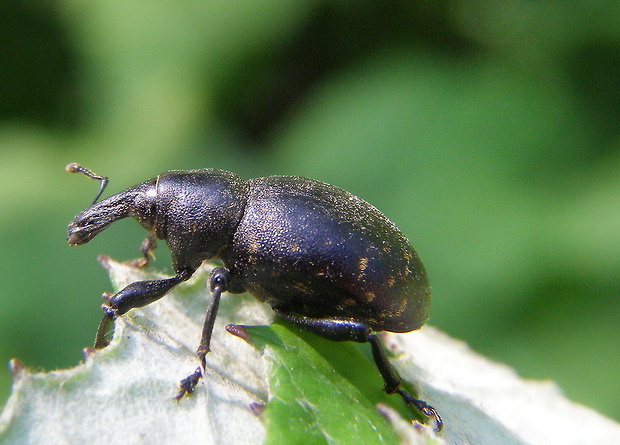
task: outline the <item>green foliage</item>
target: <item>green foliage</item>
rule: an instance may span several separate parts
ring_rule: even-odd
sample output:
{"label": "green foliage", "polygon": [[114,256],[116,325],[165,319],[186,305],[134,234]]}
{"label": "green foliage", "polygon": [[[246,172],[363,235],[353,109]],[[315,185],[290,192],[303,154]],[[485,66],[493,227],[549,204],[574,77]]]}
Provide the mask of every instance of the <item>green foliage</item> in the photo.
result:
{"label": "green foliage", "polygon": [[[433,287],[432,323],[489,355],[508,363],[528,377],[555,379],[570,396],[620,420],[619,381],[606,378],[619,373],[620,263],[620,99],[620,57],[619,6],[608,2],[404,1],[378,7],[375,3],[259,1],[235,3],[190,0],[182,5],[150,2],[10,2],[0,17],[0,166],[0,308],[0,362],[18,357],[30,365],[50,369],[77,364],[98,323],[99,293],[110,289],[94,258],[101,253],[124,259],[135,257],[143,232],[135,223],[118,223],[87,246],[69,250],[63,237],[68,221],[92,200],[97,185],[62,171],[67,162],[77,161],[110,178],[111,193],[172,168],[217,167],[232,170],[247,178],[274,173],[308,175],[339,185],[370,201],[396,222],[410,238],[427,266]],[[7,397],[11,380],[7,369],[0,366],[0,402]],[[158,250],[159,268],[168,266],[168,253]]]}
{"label": "green foliage", "polygon": [[[19,366],[14,367],[13,393],[0,417],[0,444],[92,443],[204,443],[261,443],[265,430],[250,408],[250,404],[265,402],[267,390],[260,357],[251,347],[227,334],[222,324],[236,309],[229,305],[224,307],[217,328],[212,348],[218,352],[209,356],[209,369],[205,374],[208,384],[200,386],[194,395],[177,402],[172,398],[179,392],[176,383],[199,366],[194,351],[198,342],[207,302],[206,278],[209,270],[202,268],[188,284],[174,291],[165,299],[116,320],[113,340],[104,350],[86,352],[84,363],[72,368],[42,374]],[[150,273],[110,261],[110,275],[117,290],[136,280],[161,278],[160,274]],[[254,315],[262,314],[261,308],[254,307]]]}
{"label": "green foliage", "polygon": [[[266,307],[248,295],[227,295],[222,302],[213,334],[212,351],[207,357],[207,369],[194,394],[177,401],[172,399],[178,390],[174,385],[198,365],[193,345],[198,344],[205,310],[209,267],[204,266],[188,283],[182,284],[163,299],[144,308],[136,309],[116,320],[113,341],[103,350],[86,352],[85,362],[74,368],[47,373],[36,373],[17,361],[12,362],[14,379],[13,392],[6,407],[0,414],[0,444],[69,442],[74,443],[194,443],[334,443],[398,443],[398,436],[377,409],[376,403],[386,401],[377,371],[352,344],[328,342],[281,325],[244,327],[252,347],[226,332],[224,326],[232,321],[253,323],[268,322],[270,318]],[[110,275],[117,290],[136,280],[157,279],[162,275],[108,261]],[[422,438],[433,433],[418,433],[409,426],[408,433]]]}
{"label": "green foliage", "polygon": [[[248,295],[226,295],[221,302],[204,375],[193,395],[176,401],[175,382],[195,369],[198,360],[193,351],[200,335],[208,298],[207,279],[210,268],[206,266],[164,298],[143,308],[134,309],[115,320],[114,338],[104,350],[86,351],[84,363],[70,369],[35,373],[16,360],[12,361],[13,391],[0,416],[0,441],[2,445],[64,443],[173,443],[284,443],[375,444],[441,445],[466,442],[487,445],[615,443],[620,439],[620,425],[563,397],[556,386],[548,382],[523,381],[510,368],[490,362],[430,326],[409,334],[387,334],[382,337],[394,355],[392,361],[407,384],[415,383],[422,397],[433,404],[444,419],[444,428],[438,436],[429,428],[402,417],[389,403],[402,401],[397,397],[381,394],[381,382],[373,365],[351,344],[330,342],[286,325],[235,327],[238,338],[227,333],[225,327],[230,322],[270,323],[270,310]],[[106,262],[116,290],[136,280],[162,278],[160,274],[137,269],[112,261]]]}
{"label": "green foliage", "polygon": [[[323,443],[397,443],[396,435],[376,409],[376,400],[381,388],[380,378],[369,379],[369,376],[377,375],[377,371],[352,344],[337,344],[314,338],[308,343],[283,325],[274,325],[270,327],[246,327],[251,342],[264,351],[268,366],[268,377],[271,389],[269,402],[263,414],[267,431],[266,444]],[[320,353],[311,345],[321,343],[329,349]],[[340,364],[339,368],[334,369],[333,362]]]}

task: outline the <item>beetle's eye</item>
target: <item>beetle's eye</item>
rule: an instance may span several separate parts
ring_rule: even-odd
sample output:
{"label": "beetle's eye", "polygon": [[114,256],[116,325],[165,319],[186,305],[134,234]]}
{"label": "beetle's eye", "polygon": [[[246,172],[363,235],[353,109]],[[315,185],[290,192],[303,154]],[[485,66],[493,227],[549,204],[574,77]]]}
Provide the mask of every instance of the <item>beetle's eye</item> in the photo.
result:
{"label": "beetle's eye", "polygon": [[75,220],[72,224],[72,227],[76,229],[86,229],[90,226],[92,225],[91,221],[87,219],[77,219],[79,220]]}

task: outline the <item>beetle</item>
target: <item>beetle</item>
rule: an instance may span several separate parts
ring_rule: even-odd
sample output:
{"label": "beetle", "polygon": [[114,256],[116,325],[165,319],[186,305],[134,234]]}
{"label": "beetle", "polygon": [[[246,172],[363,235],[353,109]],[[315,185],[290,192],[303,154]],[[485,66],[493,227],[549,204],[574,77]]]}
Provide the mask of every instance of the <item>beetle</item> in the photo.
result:
{"label": "beetle", "polygon": [[[145,306],[159,299],[177,285],[190,278],[204,260],[218,259],[225,266],[214,268],[209,279],[212,298],[205,320],[200,345],[196,352],[203,370],[221,294],[249,292],[260,301],[268,303],[279,317],[329,340],[369,343],[375,363],[383,379],[385,393],[398,393],[407,405],[413,406],[433,422],[437,430],[442,428],[442,419],[434,408],[401,388],[401,379],[391,365],[377,333],[383,331],[402,333],[419,329],[429,317],[430,287],[424,265],[406,237],[383,213],[365,201],[338,187],[312,179],[293,176],[268,176],[245,181],[231,172],[216,169],[172,170],[99,201],[109,179],[75,164],[69,164],[66,170],[83,174],[100,181],[99,191],[92,205],[77,215],[68,226],[67,241],[72,246],[84,244],[117,220],[132,216],[150,233],[141,247],[143,258],[135,265],[146,266],[158,239],[166,241],[170,249],[175,276],[163,279],[133,282],[109,298],[103,306],[104,316],[98,331],[95,346],[100,349],[107,344],[103,336],[110,321],[133,308]],[[192,392],[202,375],[199,369],[181,381],[178,399]]]}

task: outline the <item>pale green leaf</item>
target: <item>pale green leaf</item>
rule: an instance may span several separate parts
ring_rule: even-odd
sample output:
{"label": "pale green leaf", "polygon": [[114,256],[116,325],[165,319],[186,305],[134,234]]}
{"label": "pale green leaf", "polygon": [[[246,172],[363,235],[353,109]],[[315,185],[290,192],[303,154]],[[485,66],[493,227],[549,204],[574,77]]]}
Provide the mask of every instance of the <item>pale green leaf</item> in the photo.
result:
{"label": "pale green leaf", "polygon": [[[393,362],[403,378],[419,388],[419,397],[431,403],[443,417],[445,428],[438,436],[427,426],[409,422],[399,397],[382,394],[380,379],[373,364],[352,344],[328,342],[284,324],[272,324],[272,311],[248,295],[226,295],[222,300],[205,373],[193,396],[175,402],[176,383],[199,366],[194,351],[198,343],[209,294],[206,288],[209,267],[203,266],[192,279],[161,300],[146,307],[133,310],[116,320],[113,340],[106,349],[88,353],[84,363],[72,369],[37,373],[13,361],[14,389],[0,416],[0,443],[7,444],[194,443],[318,443],[341,444],[358,443],[455,444],[553,444],[620,443],[620,425],[566,399],[552,382],[524,382],[510,369],[474,354],[463,344],[427,327],[415,333],[383,335],[384,341],[395,356]],[[158,275],[109,261],[110,274],[117,289],[139,279],[156,279]],[[244,329],[248,342],[226,332],[225,324],[267,325]]]}

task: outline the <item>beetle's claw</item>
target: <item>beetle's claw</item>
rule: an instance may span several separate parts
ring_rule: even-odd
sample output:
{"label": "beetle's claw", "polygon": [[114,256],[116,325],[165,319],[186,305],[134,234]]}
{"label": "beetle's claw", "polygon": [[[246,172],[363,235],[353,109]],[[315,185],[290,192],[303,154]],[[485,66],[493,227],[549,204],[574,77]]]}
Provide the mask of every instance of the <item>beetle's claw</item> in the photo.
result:
{"label": "beetle's claw", "polygon": [[195,372],[190,375],[184,379],[180,381],[179,386],[180,390],[173,400],[179,400],[187,394],[191,394],[194,392],[195,388],[199,381],[202,376],[202,372],[200,367],[198,367]]}
{"label": "beetle's claw", "polygon": [[441,417],[438,413],[431,405],[425,404],[425,406],[420,410],[424,415],[430,419],[433,424],[433,429],[437,432],[441,431],[443,427],[443,421]]}
{"label": "beetle's claw", "polygon": [[404,390],[400,389],[396,391],[403,399],[406,404],[414,406],[417,410],[429,419],[430,419],[433,424],[433,429],[438,432],[443,428],[443,421],[437,410],[430,405],[425,401],[416,399]]}

